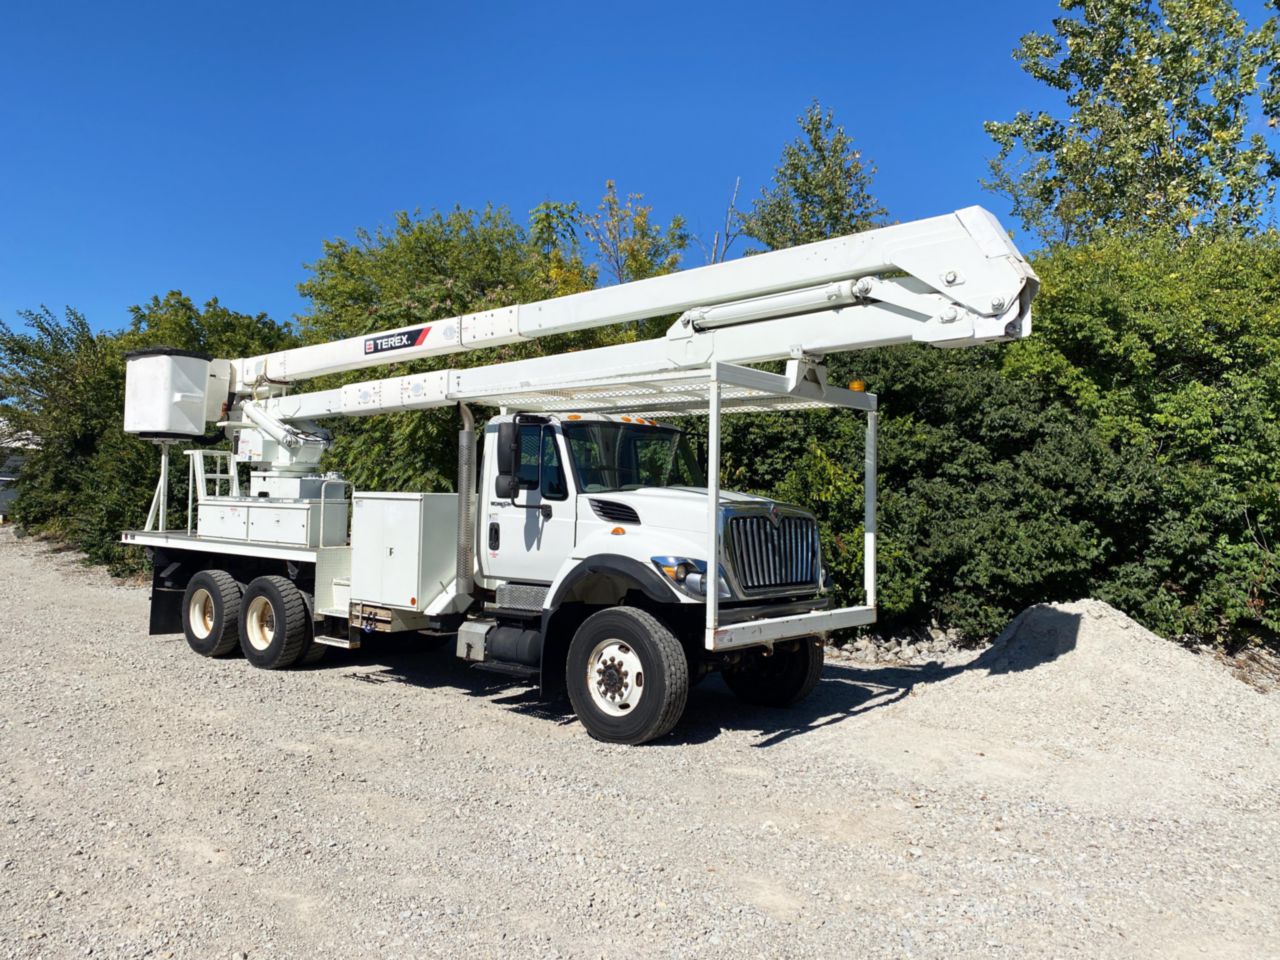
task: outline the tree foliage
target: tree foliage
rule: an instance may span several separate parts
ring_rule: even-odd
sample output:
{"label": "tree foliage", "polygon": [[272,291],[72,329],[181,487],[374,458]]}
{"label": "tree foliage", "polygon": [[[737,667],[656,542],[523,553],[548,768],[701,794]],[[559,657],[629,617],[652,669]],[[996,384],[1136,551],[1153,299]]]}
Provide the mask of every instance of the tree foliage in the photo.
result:
{"label": "tree foliage", "polygon": [[988,122],[985,127],[999,148],[987,186],[1008,196],[1025,227],[1048,241],[1084,241],[1107,227],[1130,231],[1169,226],[1184,234],[1196,228],[1232,229],[1256,227],[1274,193],[1274,180],[1280,173],[1280,158],[1253,117],[1255,108],[1274,127],[1280,114],[1280,20],[1274,17],[1251,31],[1229,0],[1060,0],[1066,15],[1053,20],[1053,33],[1028,33],[1013,54],[1029,75],[1065,96],[1066,116],[1021,111],[1010,122]]}
{"label": "tree foliage", "polygon": [[[1124,533],[1125,509],[1148,495],[1150,471],[1130,452],[1114,449],[1090,429],[1086,417],[1051,399],[1037,382],[1004,375],[999,347],[946,352],[923,346],[903,346],[832,358],[832,379],[861,378],[880,399],[879,603],[882,621],[890,627],[939,621],[974,640],[991,635],[1027,604],[1089,595],[1092,574],[1105,564],[1106,545]],[[813,509],[820,520],[828,564],[842,601],[862,603],[863,521],[863,418],[841,411],[753,418],[733,423],[727,482],[754,488]]]}
{"label": "tree foliage", "polygon": [[[596,285],[596,269],[585,261],[580,241],[581,217],[573,205],[547,203],[533,210],[529,231],[514,222],[506,210],[495,208],[396,215],[391,226],[357,232],[355,239],[326,241],[322,256],[309,266],[312,276],[298,287],[311,306],[299,322],[306,342],[322,342],[584,291]],[[334,443],[327,460],[361,489],[452,490],[455,476],[457,411],[445,410],[333,421]],[[447,356],[423,359],[384,368],[387,376],[512,360],[565,348],[602,344],[610,332],[590,332]],[[317,388],[368,378],[367,371],[317,380]]]}
{"label": "tree foliage", "polygon": [[1035,264],[1044,281],[1034,335],[1006,352],[1007,375],[1043,384],[1113,448],[1138,455],[1153,479],[1151,493],[1127,518],[1123,534],[1094,578],[1094,594],[1118,605],[1164,634],[1231,640],[1280,639],[1280,566],[1276,552],[1280,523],[1280,235],[1272,231],[1250,239],[1235,237],[1182,239],[1167,233],[1058,249]]}
{"label": "tree foliage", "polygon": [[[1280,236],[1269,233],[1254,237],[1113,239],[1055,251],[1034,263],[1044,282],[1031,338],[1011,345],[956,351],[901,346],[832,358],[831,379],[863,378],[880,399],[880,602],[883,620],[893,625],[939,621],[974,639],[989,636],[1029,603],[1094,596],[1112,603],[1163,635],[1226,643],[1280,643],[1280,270]],[[862,428],[856,417],[839,413],[752,418],[735,422],[726,445],[727,481],[812,507],[820,518],[830,563],[844,600],[859,600],[862,553]]]}
{"label": "tree foliage", "polygon": [[784,148],[772,182],[741,217],[741,233],[762,243],[768,249],[779,249],[854,232],[878,225],[887,214],[870,192],[875,168],[865,163],[844,128],[835,124],[833,113],[815,101],[797,120],[802,133]]}
{"label": "tree foliage", "polygon": [[[974,639],[990,635],[1027,604],[1092,595],[1107,599],[1162,634],[1232,642],[1280,641],[1280,569],[1276,562],[1280,389],[1277,373],[1280,248],[1274,232],[1247,239],[1230,231],[1187,238],[1174,226],[1134,239],[1106,239],[1055,249],[1035,262],[1043,281],[1032,338],[1009,346],[958,351],[902,346],[831,358],[832,380],[861,379],[881,398],[880,609],[889,625],[939,621]],[[862,425],[846,413],[756,417],[732,422],[726,444],[727,482],[810,506],[820,518],[831,569],[846,601],[860,600],[862,549]],[[774,178],[782,223],[803,220],[803,204],[805,172],[785,157]],[[837,201],[829,219],[836,222],[847,206]],[[871,197],[869,180],[858,187],[859,197]]]}
{"label": "tree foliage", "polygon": [[664,227],[654,221],[652,206],[642,205],[643,193],[630,193],[624,199],[618,196],[615,181],[607,180],[605,193],[596,212],[582,217],[581,222],[586,238],[594,244],[609,276],[617,283],[624,283],[672,272],[677,269],[690,240],[683,217],[676,216]]}

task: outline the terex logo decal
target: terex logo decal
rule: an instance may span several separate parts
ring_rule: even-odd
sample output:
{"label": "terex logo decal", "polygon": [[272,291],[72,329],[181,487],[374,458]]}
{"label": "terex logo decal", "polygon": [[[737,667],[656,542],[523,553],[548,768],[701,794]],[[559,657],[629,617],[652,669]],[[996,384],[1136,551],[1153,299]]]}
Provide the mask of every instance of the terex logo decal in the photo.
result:
{"label": "terex logo decal", "polygon": [[369,337],[364,342],[364,353],[369,354],[421,345],[425,340],[431,328],[427,325],[398,333]]}

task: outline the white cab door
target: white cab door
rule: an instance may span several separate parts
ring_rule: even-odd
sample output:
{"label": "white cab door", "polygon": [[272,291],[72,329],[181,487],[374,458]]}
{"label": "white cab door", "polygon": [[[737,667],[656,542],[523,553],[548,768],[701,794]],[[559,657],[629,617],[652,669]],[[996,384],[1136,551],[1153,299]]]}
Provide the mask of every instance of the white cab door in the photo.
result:
{"label": "white cab door", "polygon": [[[482,491],[483,503],[487,504],[487,515],[478,546],[484,558],[484,575],[498,579],[549,584],[573,550],[576,524],[575,513],[560,437],[551,424],[521,424],[519,428],[520,446],[520,489],[514,502],[498,500],[490,478],[488,490]],[[551,517],[544,517],[543,506],[550,507]],[[485,477],[492,478],[492,471],[485,470]]]}

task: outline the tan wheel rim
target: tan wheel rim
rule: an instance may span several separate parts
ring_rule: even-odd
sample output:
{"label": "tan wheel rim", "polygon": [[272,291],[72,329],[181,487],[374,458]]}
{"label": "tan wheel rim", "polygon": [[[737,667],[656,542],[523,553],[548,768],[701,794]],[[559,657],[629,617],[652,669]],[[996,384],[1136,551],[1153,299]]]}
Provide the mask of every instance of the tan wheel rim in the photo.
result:
{"label": "tan wheel rim", "polygon": [[197,639],[206,639],[212,634],[215,617],[215,610],[211,594],[205,588],[198,588],[191,596],[188,608],[188,623],[192,633]]}
{"label": "tan wheel rim", "polygon": [[259,595],[251,601],[246,612],[246,632],[249,643],[255,650],[264,651],[270,646],[274,638],[275,626],[274,610],[269,599]]}

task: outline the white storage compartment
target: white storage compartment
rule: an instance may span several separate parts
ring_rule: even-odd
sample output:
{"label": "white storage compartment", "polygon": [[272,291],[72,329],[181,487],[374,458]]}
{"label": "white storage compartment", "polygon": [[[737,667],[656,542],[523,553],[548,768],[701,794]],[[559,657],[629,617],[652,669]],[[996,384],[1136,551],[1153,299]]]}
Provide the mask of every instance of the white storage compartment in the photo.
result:
{"label": "white storage compartment", "polygon": [[124,430],[128,433],[166,437],[204,436],[206,423],[219,418],[229,385],[230,367],[228,361],[216,361],[199,353],[163,348],[132,352],[126,359],[126,387]]}
{"label": "white storage compartment", "polygon": [[212,501],[199,504],[197,511],[198,535],[218,539],[246,540],[248,534],[248,525],[249,511],[242,502]]}
{"label": "white storage compartment", "polygon": [[351,600],[418,612],[424,611],[455,577],[458,508],[456,494],[378,493],[357,493],[353,496],[352,541]]}
{"label": "white storage compartment", "polygon": [[[198,505],[198,535],[203,537],[246,540],[256,542],[313,548],[343,546],[347,541],[348,506],[346,500],[310,501],[283,501],[241,498],[210,498]],[[321,543],[321,514],[324,510],[323,539]]]}
{"label": "white storage compartment", "polygon": [[311,505],[305,503],[273,504],[254,504],[250,512],[249,529],[249,539],[253,541],[295,545],[311,545],[308,528],[312,513]]}

